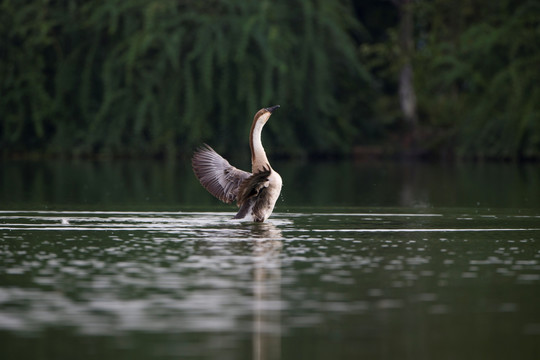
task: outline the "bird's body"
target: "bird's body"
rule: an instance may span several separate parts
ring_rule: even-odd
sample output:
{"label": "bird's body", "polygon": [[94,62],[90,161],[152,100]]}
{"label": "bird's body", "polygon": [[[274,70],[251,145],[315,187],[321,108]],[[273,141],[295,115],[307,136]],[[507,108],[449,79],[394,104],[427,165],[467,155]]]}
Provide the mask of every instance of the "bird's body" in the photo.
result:
{"label": "bird's body", "polygon": [[281,191],[282,180],[279,174],[271,167],[261,142],[261,135],[262,129],[273,111],[279,107],[278,105],[270,108],[264,108],[258,111],[254,118],[250,133],[250,142],[252,166],[252,173],[237,169],[231,165],[208,145],[196,151],[192,160],[193,169],[196,176],[204,187],[213,195],[222,201],[228,203],[236,201],[240,209],[234,218],[263,222],[270,216]]}

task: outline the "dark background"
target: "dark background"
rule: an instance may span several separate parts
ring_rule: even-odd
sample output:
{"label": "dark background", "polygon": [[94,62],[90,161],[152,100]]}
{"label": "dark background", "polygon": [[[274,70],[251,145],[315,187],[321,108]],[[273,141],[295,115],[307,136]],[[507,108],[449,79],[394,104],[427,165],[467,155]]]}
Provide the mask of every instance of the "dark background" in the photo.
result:
{"label": "dark background", "polygon": [[0,0],[0,152],[3,157],[54,156],[70,157],[91,156],[185,156],[204,141],[226,155],[247,151],[247,136],[253,115],[259,108],[281,104],[264,131],[263,143],[277,157],[402,157],[521,159],[540,158],[540,2],[529,0],[437,0],[351,1],[347,0],[211,1],[190,0],[18,1]]}

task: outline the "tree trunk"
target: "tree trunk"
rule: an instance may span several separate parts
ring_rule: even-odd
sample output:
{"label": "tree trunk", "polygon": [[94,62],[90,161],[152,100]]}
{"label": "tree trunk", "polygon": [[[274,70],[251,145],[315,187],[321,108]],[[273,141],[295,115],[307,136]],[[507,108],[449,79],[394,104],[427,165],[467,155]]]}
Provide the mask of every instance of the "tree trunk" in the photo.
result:
{"label": "tree trunk", "polygon": [[414,27],[412,6],[412,0],[395,0],[394,3],[398,6],[400,13],[400,21],[399,36],[400,46],[404,61],[400,74],[399,81],[399,88],[400,106],[406,123],[414,130],[417,124],[416,98],[413,81],[414,76],[411,62],[411,58],[414,51]]}

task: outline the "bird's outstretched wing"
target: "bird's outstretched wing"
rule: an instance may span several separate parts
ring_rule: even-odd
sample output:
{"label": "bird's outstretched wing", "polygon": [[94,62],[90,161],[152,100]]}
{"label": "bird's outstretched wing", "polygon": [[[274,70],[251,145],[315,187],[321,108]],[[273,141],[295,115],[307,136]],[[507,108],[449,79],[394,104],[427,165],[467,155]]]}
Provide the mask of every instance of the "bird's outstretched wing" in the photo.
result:
{"label": "bird's outstretched wing", "polygon": [[205,144],[204,147],[199,148],[194,154],[192,161],[192,165],[195,175],[203,186],[213,195],[225,203],[230,203],[237,200],[240,184],[245,180],[251,176],[251,173],[240,170],[234,167],[225,159],[216,152],[209,146]]}

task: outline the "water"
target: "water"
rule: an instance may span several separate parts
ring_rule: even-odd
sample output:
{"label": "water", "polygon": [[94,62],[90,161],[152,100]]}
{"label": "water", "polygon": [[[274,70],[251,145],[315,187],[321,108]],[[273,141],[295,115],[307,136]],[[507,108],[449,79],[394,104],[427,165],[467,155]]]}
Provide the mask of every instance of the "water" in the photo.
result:
{"label": "water", "polygon": [[185,165],[158,163],[51,163],[4,163],[0,180],[0,343],[3,359],[299,359],[358,358],[404,359],[507,358],[536,359],[540,353],[540,173],[537,166],[488,165],[380,164],[326,163],[314,165],[279,163],[286,187],[269,222],[258,224],[230,221],[235,209],[217,203],[200,188]]}

